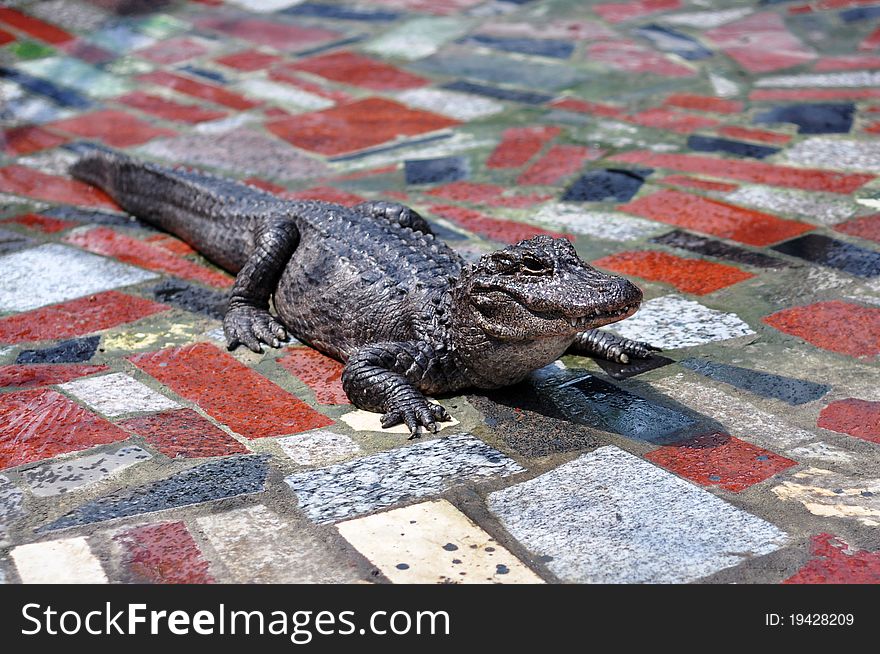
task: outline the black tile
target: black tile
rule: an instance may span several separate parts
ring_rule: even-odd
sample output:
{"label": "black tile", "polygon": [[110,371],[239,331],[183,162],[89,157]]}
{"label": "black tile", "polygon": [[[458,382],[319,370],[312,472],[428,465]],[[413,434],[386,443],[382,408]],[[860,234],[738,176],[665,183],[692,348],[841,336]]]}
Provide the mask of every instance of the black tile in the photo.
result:
{"label": "black tile", "polygon": [[441,88],[454,91],[458,91],[492,98],[501,100],[521,103],[535,105],[543,104],[552,100],[554,96],[543,93],[502,88],[481,84],[471,82],[463,80],[459,80],[442,86]]}
{"label": "black tile", "polygon": [[17,364],[75,363],[89,361],[94,354],[100,341],[100,336],[91,336],[89,337],[67,340],[48,348],[33,350],[25,350],[20,352],[16,360]]}
{"label": "black tile", "polygon": [[683,366],[707,377],[765,397],[777,399],[792,405],[799,405],[821,398],[831,390],[830,386],[809,381],[782,376],[700,359],[686,359],[678,362]]}
{"label": "black tile", "polygon": [[652,173],[652,169],[625,169],[609,168],[591,170],[581,176],[566,190],[561,199],[565,201],[606,201],[627,202],[636,194],[645,181],[646,177]]}
{"label": "black tile", "polygon": [[491,36],[478,34],[470,36],[462,40],[462,43],[478,45],[504,51],[562,59],[568,59],[574,51],[574,43],[558,40]]}
{"label": "black tile", "polygon": [[327,18],[331,19],[372,22],[382,22],[393,21],[400,17],[402,13],[380,9],[368,9],[364,7],[350,7],[324,4],[313,2],[306,2],[282,10],[278,13],[289,15]]}
{"label": "black tile", "polygon": [[646,372],[663,367],[674,362],[673,360],[659,355],[654,355],[648,358],[631,358],[630,363],[624,365],[619,363],[599,358],[594,360],[603,370],[607,374],[614,379],[621,380],[633,377]]}
{"label": "black tile", "polygon": [[762,159],[779,151],[779,148],[772,147],[745,142],[722,138],[699,135],[693,135],[688,138],[687,146],[692,150],[704,152],[723,152],[740,156]]}
{"label": "black tile", "polygon": [[34,243],[33,239],[12,230],[0,228],[0,254],[4,254],[22,249]]}
{"label": "black tile", "polygon": [[228,301],[228,294],[220,291],[215,291],[175,279],[167,279],[155,286],[147,289],[155,299],[163,303],[169,304],[178,308],[208,316],[215,319],[222,320],[226,312]]}
{"label": "black tile", "polygon": [[692,234],[679,230],[675,230],[649,240],[652,242],[709,256],[737,263],[760,268],[775,269],[781,269],[791,267],[789,263],[781,259],[709,238]]}
{"label": "black tile", "polygon": [[405,160],[405,177],[407,185],[448,183],[467,179],[470,175],[469,161],[463,157],[450,156],[441,158],[420,160]]}
{"label": "black tile", "polygon": [[848,133],[851,129],[855,107],[853,103],[817,103],[815,104],[796,104],[776,107],[756,115],[753,122],[766,124],[779,123],[792,123],[798,125],[798,133],[805,134]]}
{"label": "black tile", "polygon": [[880,275],[880,253],[819,234],[808,234],[775,246],[774,250],[818,264],[839,270],[856,276],[868,278]]}
{"label": "black tile", "polygon": [[687,60],[701,60],[714,56],[714,53],[697,40],[682,32],[655,24],[651,24],[636,29],[633,33],[649,40],[659,50],[675,54]]}

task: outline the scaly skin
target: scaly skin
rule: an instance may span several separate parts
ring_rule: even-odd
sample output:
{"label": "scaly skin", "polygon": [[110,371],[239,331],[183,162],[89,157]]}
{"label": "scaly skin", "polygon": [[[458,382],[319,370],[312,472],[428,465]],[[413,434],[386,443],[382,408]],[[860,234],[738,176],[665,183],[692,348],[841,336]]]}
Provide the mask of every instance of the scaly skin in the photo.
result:
{"label": "scaly skin", "polygon": [[[625,364],[630,357],[647,357],[656,348],[595,329],[635,313],[643,294],[625,279],[599,272],[579,259],[570,241],[540,236],[484,256],[471,266],[431,233],[429,224],[413,210],[395,203],[372,202],[349,208],[317,201],[285,201],[252,187],[201,173],[140,162],[114,152],[96,151],[86,155],[71,168],[73,176],[102,188],[129,212],[183,239],[218,265],[237,275],[223,325],[230,350],[240,344],[261,353],[263,344],[278,348],[288,333],[346,364],[341,382],[353,405],[382,414],[384,428],[404,422],[415,436],[422,426],[436,432],[438,422],[450,419],[445,410],[424,397],[473,387],[494,388],[515,383],[567,352],[599,355]],[[269,300],[273,299],[277,317],[270,313]]]}

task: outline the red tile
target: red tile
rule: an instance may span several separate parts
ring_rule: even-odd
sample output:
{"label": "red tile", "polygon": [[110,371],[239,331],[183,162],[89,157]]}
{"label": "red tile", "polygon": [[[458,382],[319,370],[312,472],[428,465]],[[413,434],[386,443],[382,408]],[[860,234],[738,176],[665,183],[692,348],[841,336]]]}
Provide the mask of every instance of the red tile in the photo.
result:
{"label": "red tile", "polygon": [[572,175],[580,169],[585,161],[597,159],[604,155],[605,151],[598,148],[573,145],[557,145],[552,147],[537,161],[518,177],[517,183],[523,185],[552,185]]}
{"label": "red tile", "polygon": [[399,168],[399,164],[390,164],[388,165],[377,168],[357,171],[341,175],[335,176],[333,180],[338,181],[355,180],[370,177],[388,174],[396,172]]}
{"label": "red tile", "polygon": [[25,388],[65,383],[71,380],[109,370],[108,365],[64,364],[21,364],[15,365],[0,366],[0,387],[21,387]]}
{"label": "red tile", "polygon": [[876,50],[880,45],[880,27],[878,27],[865,38],[859,45],[859,50],[866,51]]}
{"label": "red tile", "polygon": [[0,469],[17,466],[100,445],[128,439],[127,433],[93,413],[81,407],[59,393],[48,389],[35,389],[4,394],[0,394]]}
{"label": "red tile", "polygon": [[115,291],[105,292],[10,316],[0,319],[0,343],[17,343],[68,338],[82,336],[123,324],[130,323],[171,308],[165,305]]}
{"label": "red tile", "polygon": [[338,405],[351,404],[342,387],[341,380],[343,364],[330,358],[311,348],[298,347],[289,351],[284,357],[278,358],[277,362],[311,388],[314,392],[318,403],[326,405]]}
{"label": "red tile", "polygon": [[294,192],[285,190],[278,195],[289,199],[318,200],[338,204],[345,206],[353,206],[364,202],[365,198],[356,194],[332,187],[326,186],[320,186]]}
{"label": "red tile", "polygon": [[812,69],[817,72],[822,72],[859,69],[862,70],[880,68],[880,56],[866,55],[844,55],[846,56],[829,57],[825,57],[819,60]]}
{"label": "red tile", "polygon": [[1,29],[0,30],[0,46],[5,45],[12,42],[16,40],[15,36]]}
{"label": "red tile", "polygon": [[414,110],[394,101],[381,98],[368,98],[350,104],[269,122],[267,126],[269,130],[299,148],[331,156],[360,150],[381,144],[402,136],[412,136],[442,129],[458,124],[455,120],[425,111]]}
{"label": "red tile", "polygon": [[864,131],[868,133],[876,134],[880,134],[880,121],[874,122],[869,124],[864,127]]}
{"label": "red tile", "polygon": [[11,156],[24,155],[58,146],[68,141],[68,138],[50,132],[38,126],[28,125],[4,130],[2,141],[4,151]]}
{"label": "red tile", "polygon": [[169,458],[190,458],[223,456],[250,452],[231,436],[191,409],[181,409],[168,411],[131,419],[119,423],[120,426],[143,437],[154,448]]}
{"label": "red tile", "polygon": [[180,256],[185,256],[195,254],[196,250],[191,246],[185,242],[173,236],[166,234],[156,234],[145,239],[145,241]]}
{"label": "red tile", "polygon": [[552,107],[580,113],[593,114],[608,117],[617,117],[624,113],[624,108],[611,105],[586,101],[575,98],[563,98],[549,103]]}
{"label": "red tile", "polygon": [[615,161],[643,164],[654,167],[666,168],[693,173],[770,185],[817,191],[825,191],[846,194],[851,193],[876,177],[869,174],[844,173],[817,169],[790,167],[760,162],[742,161],[689,154],[666,154],[647,151],[633,151],[610,157]]}
{"label": "red tile", "polygon": [[656,183],[689,188],[694,188],[702,190],[728,192],[737,189],[738,185],[721,182],[707,180],[681,175],[668,175],[655,181]]}
{"label": "red tile", "polygon": [[227,67],[247,72],[252,72],[265,69],[284,60],[281,57],[256,50],[247,50],[236,52],[231,54],[216,58],[215,62]]}
{"label": "red tile", "polygon": [[186,279],[221,288],[231,287],[235,280],[229,275],[209,268],[172,254],[166,250],[121,234],[108,227],[97,227],[92,229],[67,236],[63,241],[76,245],[94,253],[113,257],[123,262],[149,269],[167,273]]}
{"label": "red tile", "polygon": [[488,238],[498,241],[511,244],[543,234],[555,237],[570,237],[560,233],[509,220],[496,219],[476,211],[460,207],[440,205],[428,208],[431,212],[453,221],[467,229]]}
{"label": "red tile", "polygon": [[716,97],[682,93],[678,93],[668,97],[664,103],[664,105],[677,107],[692,110],[719,113],[732,114],[741,113],[743,110],[743,103],[739,101],[729,100]]}
{"label": "red tile", "polygon": [[789,32],[783,18],[778,14],[768,11],[751,14],[742,19],[725,24],[704,33],[705,37],[716,44],[720,49],[747,70],[754,73],[767,72],[798,65],[816,58],[816,53],[805,45],[795,36]]}
{"label": "red tile", "polygon": [[587,48],[587,60],[599,62],[617,70],[629,73],[642,73],[673,77],[691,77],[696,75],[696,71],[685,65],[672,60],[663,54],[630,40],[610,40],[590,44]]}
{"label": "red tile", "polygon": [[880,98],[880,89],[874,88],[855,88],[849,89],[817,88],[795,89],[784,88],[782,89],[757,89],[750,92],[749,99],[755,101],[788,101],[811,100],[860,100]]}
{"label": "red tile", "polygon": [[167,584],[210,584],[216,582],[210,573],[209,563],[204,558],[197,544],[182,521],[146,525],[129,529],[115,536],[114,540],[125,548],[125,566],[134,578],[134,583]]}
{"label": "red tile", "polygon": [[305,79],[304,75],[295,69],[293,64],[285,64],[270,71],[268,75],[269,79],[293,86],[308,92],[333,101],[336,103],[345,104],[355,101],[355,98],[350,94],[337,89],[328,89],[318,83]]}
{"label": "red tile", "polygon": [[796,462],[726,434],[714,433],[701,436],[679,444],[661,447],[646,454],[645,458],[682,477],[703,486],[716,486],[738,493],[796,464]]}
{"label": "red tile", "polygon": [[228,354],[207,343],[198,344],[132,356],[130,360],[137,366],[186,399],[196,404],[215,419],[239,434],[250,439],[297,433],[332,424],[331,420]]}
{"label": "red tile", "polygon": [[619,207],[621,211],[704,233],[734,240],[751,245],[764,246],[781,241],[814,229],[812,225],[783,219],[761,212],[736,206],[696,195],[669,189],[645,196]]}
{"label": "red tile", "polygon": [[296,63],[293,67],[298,70],[319,76],[329,80],[379,91],[401,90],[420,87],[428,84],[429,80],[376,60],[351,52],[335,52],[318,56]]}
{"label": "red tile", "polygon": [[626,119],[631,122],[645,126],[660,129],[666,129],[680,133],[689,134],[697,130],[718,125],[719,121],[712,118],[659,108],[655,108],[630,115]]}
{"label": "red tile", "polygon": [[678,9],[681,5],[680,0],[636,0],[631,2],[617,3],[606,3],[594,5],[592,9],[604,19],[613,23],[617,23],[663,11]]}
{"label": "red tile", "polygon": [[820,348],[855,357],[870,357],[880,354],[880,309],[863,307],[846,302],[835,300],[790,308],[775,313],[763,319],[765,323],[779,330],[802,339]]}
{"label": "red tile", "polygon": [[876,214],[859,218],[834,226],[834,229],[839,232],[880,243],[880,214]]}
{"label": "red tile", "polygon": [[177,37],[160,41],[153,45],[136,51],[132,54],[158,64],[176,64],[202,55],[208,52],[207,48],[194,40],[184,37]]}
{"label": "red tile", "polygon": [[811,559],[793,575],[782,583],[786,584],[880,584],[880,551],[869,551],[855,549],[843,540],[828,533],[822,533],[811,538]]}
{"label": "red tile", "polygon": [[840,433],[844,433],[861,439],[880,444],[880,402],[851,398],[833,402],[824,408],[819,416],[817,426]]}
{"label": "red tile", "polygon": [[610,255],[594,261],[593,265],[627,275],[637,276],[647,280],[667,283],[684,292],[700,295],[704,295],[755,276],[730,265],[696,259],[684,258],[657,251],[632,251]]}
{"label": "red tile", "polygon": [[256,44],[263,45],[285,52],[295,52],[321,45],[343,37],[341,33],[321,28],[303,27],[276,20],[272,21],[253,18],[229,17],[215,17],[208,14],[194,22],[198,28],[218,31]]}
{"label": "red tile", "polygon": [[14,9],[0,7],[0,21],[42,41],[55,45],[64,43],[74,38],[71,34],[55,26],[25,14]]}
{"label": "red tile", "polygon": [[0,169],[0,191],[44,201],[118,210],[118,205],[102,191],[79,181],[43,173],[34,169],[19,165],[11,165]]}
{"label": "red tile", "polygon": [[252,177],[242,180],[247,184],[269,192],[278,195],[291,192],[287,188],[256,177]]}
{"label": "red tile", "polygon": [[559,127],[539,126],[517,127],[506,129],[503,134],[501,142],[491,154],[485,165],[490,168],[515,168],[521,166],[538,153],[547,143],[555,138],[561,131]]}
{"label": "red tile", "polygon": [[56,233],[79,225],[80,223],[53,218],[37,214],[29,213],[6,219],[2,222],[10,222],[14,223],[49,234]]}
{"label": "red tile", "polygon": [[183,104],[157,96],[138,91],[114,99],[115,101],[143,112],[170,121],[177,121],[192,124],[219,119],[227,116],[225,112],[210,109],[196,105]]}
{"label": "red tile", "polygon": [[125,112],[114,110],[103,110],[96,112],[82,115],[48,124],[52,129],[87,138],[98,139],[111,146],[123,148],[141,144],[156,137],[165,136],[175,136],[175,132],[171,130],[154,126]]}
{"label": "red tile", "polygon": [[162,71],[155,71],[138,76],[137,80],[170,88],[183,94],[209,101],[237,110],[247,110],[260,105],[242,96],[215,85],[205,83],[180,75]]}
{"label": "red tile", "polygon": [[742,139],[774,144],[786,144],[791,140],[792,136],[788,134],[774,132],[765,130],[746,128],[735,126],[724,126],[717,129],[720,134],[736,139]]}

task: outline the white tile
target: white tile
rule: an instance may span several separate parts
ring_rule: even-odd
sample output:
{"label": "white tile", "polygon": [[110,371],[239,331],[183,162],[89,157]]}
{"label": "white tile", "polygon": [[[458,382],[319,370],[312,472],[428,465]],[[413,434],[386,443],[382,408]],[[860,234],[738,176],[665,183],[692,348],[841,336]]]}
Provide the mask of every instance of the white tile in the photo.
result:
{"label": "white tile", "polygon": [[576,204],[554,203],[542,207],[533,219],[539,222],[572,233],[591,236],[600,239],[621,242],[633,240],[664,231],[665,226],[659,225],[655,222],[627,215],[619,212],[593,211]]}
{"label": "white tile", "polygon": [[463,121],[468,121],[496,114],[506,109],[503,104],[494,100],[464,93],[439,89],[425,88],[420,88],[400,92],[397,97],[400,101],[411,106],[441,114]]}
{"label": "white tile", "polygon": [[788,454],[800,460],[804,459],[821,461],[830,463],[843,464],[847,464],[852,463],[855,454],[838,447],[830,445],[822,441],[809,444],[788,450]]}
{"label": "white tile", "polygon": [[739,94],[739,85],[725,77],[714,73],[709,73],[709,80],[713,87],[714,92],[721,98],[733,97]]}
{"label": "white tile", "polygon": [[872,71],[854,71],[848,72],[817,74],[801,74],[772,76],[759,79],[755,82],[755,87],[801,87],[805,88],[824,87],[875,87],[880,86],[880,72]]}
{"label": "white tile", "polygon": [[80,584],[107,583],[107,578],[99,561],[92,552],[85,538],[77,537],[22,545],[13,549],[10,555],[15,565],[22,582],[28,584]]}
{"label": "white tile", "polygon": [[4,280],[0,288],[0,311],[23,311],[137,283],[157,277],[157,274],[60,244],[49,244],[0,257],[0,279]]}
{"label": "white tile", "polygon": [[227,0],[227,4],[235,5],[247,10],[260,13],[268,13],[291,7],[302,3],[305,0]]}
{"label": "white tile", "polygon": [[809,511],[816,516],[854,519],[868,527],[880,527],[880,478],[855,478],[821,468],[809,468],[792,474],[789,479],[771,489],[780,500],[800,502]]}
{"label": "white tile", "polygon": [[264,506],[260,505],[197,518],[196,523],[216,552],[236,583],[346,583],[358,580],[357,574],[343,561],[338,560],[327,544],[313,532],[300,526],[296,529],[286,523],[276,514]]}
{"label": "white tile", "polygon": [[335,102],[315,94],[284,84],[278,83],[263,79],[247,79],[237,84],[237,89],[245,95],[273,102],[289,107],[305,110],[322,110],[333,106]]}
{"label": "white tile", "polygon": [[104,415],[112,417],[128,413],[161,411],[167,409],[180,408],[180,404],[158,393],[147,386],[123,373],[112,374],[87,378],[61,384],[59,387],[79,399]]}
{"label": "white tile", "polygon": [[85,456],[59,463],[50,463],[26,470],[23,476],[31,492],[40,497],[47,497],[67,493],[90,486],[102,480],[107,479],[138,463],[153,458],[150,453],[137,446],[128,446],[112,451]]}
{"label": "white tile", "polygon": [[547,566],[563,581],[581,583],[687,583],[779,549],[787,542],[787,535],[775,526],[724,501],[709,492],[616,447],[607,445],[531,480],[490,494],[489,509],[496,514],[509,532],[536,555],[548,557]]}
{"label": "white tile", "polygon": [[424,17],[411,20],[401,24],[363,46],[366,51],[410,60],[421,59],[437,52],[442,45],[465,34],[470,24],[456,17]]}
{"label": "white tile", "polygon": [[341,523],[337,527],[342,536],[375,565],[394,583],[543,583],[539,577],[466,516],[445,500],[437,500],[393,510]]}
{"label": "white tile", "polygon": [[666,295],[645,302],[634,316],[608,326],[607,329],[630,339],[645,341],[664,349],[673,349],[688,347],[750,335],[756,333],[735,314],[723,312],[706,307],[698,302],[675,295]]}
{"label": "white tile", "polygon": [[751,13],[752,9],[748,7],[735,8],[717,11],[707,11],[689,12],[665,15],[658,18],[659,22],[703,29],[710,29],[743,17]]}
{"label": "white tile", "polygon": [[[382,428],[381,421],[382,414],[363,410],[355,410],[342,415],[340,419],[351,428],[357,431],[377,432],[399,434],[410,434],[408,427],[404,424],[400,424],[389,428]],[[460,422],[451,416],[451,420],[437,424],[440,431],[458,424]]]}
{"label": "white tile", "polygon": [[347,436],[324,430],[317,430],[278,439],[278,443],[287,456],[300,465],[318,465],[331,463],[348,458],[360,452],[360,446]]}
{"label": "white tile", "polygon": [[835,169],[846,169],[859,170],[875,174],[880,166],[880,146],[876,139],[860,141],[845,139],[838,139],[823,137],[815,137],[804,140],[785,150],[783,157],[786,161],[812,167]]}
{"label": "white tile", "polygon": [[826,225],[834,225],[853,217],[861,208],[847,197],[842,197],[838,194],[804,192],[791,189],[783,189],[771,187],[746,185],[723,195],[727,201],[760,209],[782,215],[789,215],[808,218]]}

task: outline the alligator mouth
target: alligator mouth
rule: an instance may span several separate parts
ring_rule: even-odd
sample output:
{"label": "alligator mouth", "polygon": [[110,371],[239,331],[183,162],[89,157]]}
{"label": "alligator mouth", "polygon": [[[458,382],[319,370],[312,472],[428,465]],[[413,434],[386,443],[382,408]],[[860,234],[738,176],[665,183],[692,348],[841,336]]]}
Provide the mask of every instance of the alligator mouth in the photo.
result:
{"label": "alligator mouth", "polygon": [[597,327],[622,320],[634,314],[639,307],[640,303],[632,303],[612,312],[604,311],[598,309],[582,316],[572,317],[561,316],[566,321],[574,328],[584,329]]}

